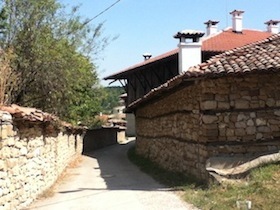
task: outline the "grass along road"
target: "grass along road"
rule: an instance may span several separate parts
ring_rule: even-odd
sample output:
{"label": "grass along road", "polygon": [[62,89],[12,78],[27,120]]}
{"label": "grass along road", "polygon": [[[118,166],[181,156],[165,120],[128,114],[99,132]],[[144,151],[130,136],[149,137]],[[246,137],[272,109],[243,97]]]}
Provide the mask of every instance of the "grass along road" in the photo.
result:
{"label": "grass along road", "polygon": [[272,164],[252,170],[250,174],[246,178],[239,183],[234,184],[220,185],[216,184],[206,185],[197,181],[194,177],[186,176],[181,173],[176,173],[164,170],[157,165],[147,159],[135,154],[135,148],[131,148],[128,153],[129,159],[139,167],[143,171],[147,173],[160,182],[173,188],[181,192],[183,198],[186,202],[194,204],[197,207],[206,210],[237,209],[237,201],[240,201],[241,204],[247,201],[251,201],[252,209],[270,210],[275,209],[279,209],[280,203],[280,164]]}

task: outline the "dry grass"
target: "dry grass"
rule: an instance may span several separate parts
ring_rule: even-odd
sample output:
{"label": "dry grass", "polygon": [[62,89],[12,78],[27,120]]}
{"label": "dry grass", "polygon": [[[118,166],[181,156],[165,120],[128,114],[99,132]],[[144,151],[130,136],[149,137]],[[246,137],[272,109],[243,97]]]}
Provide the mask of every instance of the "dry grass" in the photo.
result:
{"label": "dry grass", "polygon": [[236,201],[252,201],[252,209],[269,210],[279,209],[280,203],[280,163],[276,164],[272,164],[252,170],[252,172],[247,176],[246,182],[242,182],[239,184],[233,184],[223,185],[213,184],[208,186],[206,185],[200,184],[192,177],[188,177],[183,174],[166,171],[150,161],[136,154],[134,148],[129,150],[128,155],[131,161],[137,165],[142,170],[160,182],[176,189],[182,190],[181,194],[186,202],[191,203],[203,210],[212,210],[237,209]]}

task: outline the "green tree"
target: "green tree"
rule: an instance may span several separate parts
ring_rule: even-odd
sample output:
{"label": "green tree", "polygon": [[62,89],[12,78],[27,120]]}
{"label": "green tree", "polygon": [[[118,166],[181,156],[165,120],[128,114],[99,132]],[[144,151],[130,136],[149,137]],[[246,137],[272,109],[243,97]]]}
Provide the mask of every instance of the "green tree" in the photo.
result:
{"label": "green tree", "polygon": [[112,112],[113,108],[119,105],[120,99],[120,95],[124,93],[125,92],[123,87],[115,86],[111,86],[113,87],[105,87],[103,91],[101,102],[102,112],[109,114]]}
{"label": "green tree", "polygon": [[83,20],[77,13],[79,7],[74,7],[70,13],[67,13],[65,7],[55,0],[3,0],[0,16],[1,38],[1,43],[4,50],[12,48],[15,55],[12,61],[12,68],[20,77],[17,89],[14,89],[10,97],[10,101],[24,106],[29,106],[36,107],[55,114],[67,120],[76,121],[85,121],[90,122],[89,118],[93,116],[101,110],[99,93],[103,92],[100,89],[95,66],[91,61],[90,56],[97,56],[100,51],[107,45],[108,39],[101,36],[103,27],[102,23],[95,27],[90,25],[87,20]]}

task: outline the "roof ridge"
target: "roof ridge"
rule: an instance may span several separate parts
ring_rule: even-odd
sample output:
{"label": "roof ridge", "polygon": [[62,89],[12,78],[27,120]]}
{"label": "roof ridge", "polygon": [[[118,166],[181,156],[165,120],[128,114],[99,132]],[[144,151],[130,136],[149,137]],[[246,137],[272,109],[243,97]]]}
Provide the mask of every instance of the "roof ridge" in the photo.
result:
{"label": "roof ridge", "polygon": [[188,73],[186,72],[191,71],[199,69],[199,67],[204,67],[214,63],[222,57],[227,56],[227,57],[234,54],[238,51],[245,49],[249,48],[248,47],[257,45],[267,43],[265,42],[269,42],[279,36],[280,38],[280,33],[276,34],[274,34],[265,39],[256,41],[257,42],[250,43],[246,45],[229,50],[222,53],[214,56],[207,60],[207,61],[200,64],[196,66],[191,67],[184,73]]}

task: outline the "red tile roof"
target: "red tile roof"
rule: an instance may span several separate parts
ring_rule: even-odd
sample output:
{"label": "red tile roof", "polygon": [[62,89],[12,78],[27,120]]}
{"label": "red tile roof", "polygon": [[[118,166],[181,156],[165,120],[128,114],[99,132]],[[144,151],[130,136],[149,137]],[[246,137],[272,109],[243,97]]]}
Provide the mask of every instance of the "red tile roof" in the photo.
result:
{"label": "red tile roof", "polygon": [[206,62],[194,67],[192,67],[186,72],[173,78],[160,86],[152,90],[144,96],[129,105],[128,108],[130,110],[134,109],[141,104],[149,100],[154,97],[165,93],[166,92],[179,85],[184,81],[189,80],[200,79],[204,79],[216,77],[220,77],[230,75],[236,75],[255,72],[267,72],[280,71],[280,34],[276,34],[269,37],[269,38],[241,47],[230,50],[218,55],[213,57]]}
{"label": "red tile roof", "polygon": [[268,32],[259,31],[255,30],[249,30],[245,29],[241,32],[243,33],[238,33],[232,32],[232,29],[227,29],[222,32],[203,41],[202,47],[202,51],[221,52],[229,50],[234,48],[241,47],[248,44],[261,40],[268,38],[272,34]]}
{"label": "red tile roof", "polygon": [[[228,29],[210,37],[206,37],[206,39],[202,40],[202,51],[218,52],[222,52],[251,43],[268,38],[272,33],[260,31],[244,29],[242,34],[238,33],[232,32],[232,29]],[[125,78],[128,72],[131,73],[141,68],[145,68],[148,64],[152,64],[156,62],[161,62],[170,57],[178,54],[179,50],[177,48],[171,51],[170,51],[158,56],[139,63],[123,70],[119,72],[106,77],[103,79],[121,79]]]}

